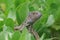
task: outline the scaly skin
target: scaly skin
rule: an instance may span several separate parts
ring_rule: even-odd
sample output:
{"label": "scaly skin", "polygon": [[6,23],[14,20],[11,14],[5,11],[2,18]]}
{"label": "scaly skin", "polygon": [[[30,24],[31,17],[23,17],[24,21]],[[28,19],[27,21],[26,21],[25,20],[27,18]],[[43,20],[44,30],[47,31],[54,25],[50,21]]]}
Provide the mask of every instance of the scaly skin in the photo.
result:
{"label": "scaly skin", "polygon": [[32,11],[34,12],[30,12],[26,19],[19,27],[16,27],[13,29],[22,31],[24,28],[24,27],[28,27],[27,28],[29,31],[31,33],[35,36],[36,40],[39,40],[39,36],[37,32],[33,30],[32,26],[34,23],[36,21],[42,16],[40,12],[36,11]]}

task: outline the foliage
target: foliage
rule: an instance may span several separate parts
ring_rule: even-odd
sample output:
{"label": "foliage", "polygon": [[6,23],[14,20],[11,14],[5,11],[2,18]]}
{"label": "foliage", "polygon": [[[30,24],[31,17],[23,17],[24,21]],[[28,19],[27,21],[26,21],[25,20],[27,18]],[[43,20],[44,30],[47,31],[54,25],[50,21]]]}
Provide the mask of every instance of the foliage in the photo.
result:
{"label": "foliage", "polygon": [[52,39],[56,40],[60,40],[59,37],[60,39],[60,0],[0,0],[0,40],[35,40],[34,36],[30,33],[29,33],[27,29],[25,27],[24,30],[23,29],[22,33],[18,31],[14,31],[14,27],[19,25],[24,21],[26,17],[29,13],[29,11],[38,11],[42,13],[42,17],[36,22],[35,22],[33,26],[34,30],[36,30],[38,33],[40,37],[40,40],[54,40]]}

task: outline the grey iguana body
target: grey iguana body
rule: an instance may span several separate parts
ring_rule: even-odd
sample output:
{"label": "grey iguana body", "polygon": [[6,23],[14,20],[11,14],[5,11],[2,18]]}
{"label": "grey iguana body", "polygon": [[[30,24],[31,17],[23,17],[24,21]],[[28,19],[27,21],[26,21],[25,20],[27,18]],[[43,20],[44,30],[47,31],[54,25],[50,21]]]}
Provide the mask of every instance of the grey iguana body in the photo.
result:
{"label": "grey iguana body", "polygon": [[25,28],[23,27],[27,27],[28,30],[35,36],[36,40],[38,40],[39,36],[38,36],[37,32],[34,31],[32,27],[33,23],[36,21],[42,16],[40,12],[36,11],[32,11],[34,12],[30,12],[28,16],[27,16],[25,20],[20,26],[14,28],[17,30],[23,31],[22,30]]}

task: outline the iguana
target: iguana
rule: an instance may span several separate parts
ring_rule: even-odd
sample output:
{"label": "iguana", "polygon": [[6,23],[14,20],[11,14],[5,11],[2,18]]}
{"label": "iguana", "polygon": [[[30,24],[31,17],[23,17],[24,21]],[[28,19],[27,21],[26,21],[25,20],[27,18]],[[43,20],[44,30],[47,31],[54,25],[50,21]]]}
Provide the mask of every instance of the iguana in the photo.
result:
{"label": "iguana", "polygon": [[29,12],[29,13],[24,22],[19,26],[14,28],[16,30],[20,30],[21,31],[25,28],[23,27],[27,27],[28,31],[33,34],[36,40],[39,40],[39,36],[37,32],[34,30],[32,26],[35,22],[36,21],[43,15],[41,13],[37,11],[32,11],[34,12]]}

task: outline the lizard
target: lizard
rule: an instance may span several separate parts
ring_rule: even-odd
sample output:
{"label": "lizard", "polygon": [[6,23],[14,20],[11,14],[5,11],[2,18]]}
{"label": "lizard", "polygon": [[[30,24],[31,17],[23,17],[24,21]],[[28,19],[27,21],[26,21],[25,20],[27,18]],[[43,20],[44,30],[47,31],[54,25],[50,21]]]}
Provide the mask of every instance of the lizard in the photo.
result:
{"label": "lizard", "polygon": [[32,11],[34,12],[29,12],[29,14],[26,18],[24,22],[19,26],[14,28],[16,30],[22,31],[24,28],[25,27],[27,27],[28,31],[33,34],[36,40],[39,40],[39,36],[37,32],[34,30],[32,26],[35,22],[36,21],[43,15],[41,13],[37,11]]}

